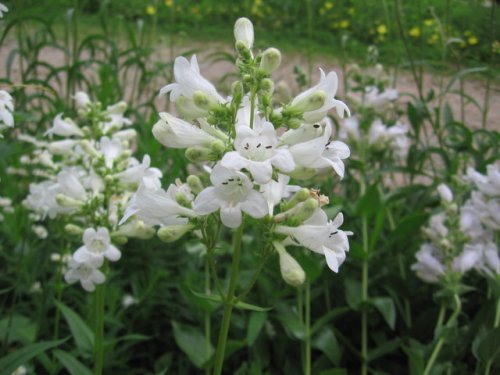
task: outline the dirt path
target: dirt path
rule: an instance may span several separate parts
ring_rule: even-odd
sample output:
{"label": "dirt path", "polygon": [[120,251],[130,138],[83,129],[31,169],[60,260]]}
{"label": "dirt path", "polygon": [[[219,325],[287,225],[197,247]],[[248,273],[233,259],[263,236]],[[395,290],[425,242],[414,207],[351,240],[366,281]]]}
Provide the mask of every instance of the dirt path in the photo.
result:
{"label": "dirt path", "polygon": [[[233,66],[228,62],[224,61],[214,62],[211,56],[214,52],[220,51],[233,52],[232,48],[229,44],[215,43],[194,43],[190,40],[189,45],[183,46],[181,40],[174,50],[175,56],[194,50],[199,51],[197,55],[201,73],[212,82],[218,82],[223,75],[230,71],[235,71]],[[296,65],[300,66],[307,72],[307,60],[305,56],[284,54],[280,68],[274,73],[273,77],[285,81],[293,93],[297,93],[297,87],[293,70]],[[498,83],[491,83],[488,120],[487,128],[500,131],[500,87]],[[319,76],[319,67],[326,71],[335,70],[339,76],[339,82],[343,82],[341,65],[331,57],[315,57],[313,59],[313,84],[317,83]],[[468,78],[464,82],[464,91],[482,106],[484,105],[486,81]],[[417,95],[417,88],[409,71],[398,72],[394,85],[401,94]],[[482,114],[480,109],[470,103],[465,105],[463,111],[466,124],[472,128],[481,128]],[[61,66],[64,61],[64,57],[60,50],[52,48],[46,48],[42,50],[40,59],[54,66]],[[440,77],[425,72],[424,77],[424,91],[425,95],[432,87],[436,93],[440,92]],[[5,62],[11,50],[15,47],[15,42],[4,45],[0,52],[0,77],[4,77],[6,73]],[[449,93],[446,98],[453,110],[456,119],[460,119],[461,98],[458,94]],[[160,43],[154,56],[156,61],[171,61],[174,56],[170,55],[170,49],[164,44]],[[14,82],[19,80],[18,62],[14,61],[12,73]],[[155,82],[151,85],[158,89],[169,82]],[[340,84],[338,97],[343,98],[343,88]],[[222,86],[229,87],[232,79],[228,79]],[[459,87],[458,81],[451,91],[457,91]],[[450,81],[451,77],[444,77],[445,85]],[[163,105],[164,101],[158,101],[159,110]],[[125,93],[125,101],[130,93]],[[94,78],[96,73],[89,72]]]}

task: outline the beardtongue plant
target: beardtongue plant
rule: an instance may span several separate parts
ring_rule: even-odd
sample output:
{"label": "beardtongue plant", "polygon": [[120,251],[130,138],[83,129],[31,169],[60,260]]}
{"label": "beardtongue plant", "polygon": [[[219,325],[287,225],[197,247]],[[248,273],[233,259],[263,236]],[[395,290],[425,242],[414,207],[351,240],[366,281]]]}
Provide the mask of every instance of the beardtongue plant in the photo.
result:
{"label": "beardtongue plant", "polygon": [[[411,266],[419,278],[426,282],[439,285],[440,289],[438,295],[442,301],[435,332],[435,344],[423,374],[427,375],[431,373],[445,340],[445,332],[456,326],[462,305],[461,296],[472,288],[467,287],[465,277],[468,272],[475,271],[488,280],[489,292],[495,302],[495,314],[493,324],[493,329],[500,327],[500,259],[497,240],[500,232],[500,164],[489,164],[487,168],[487,174],[483,175],[470,166],[464,176],[456,178],[454,192],[446,184],[441,184],[437,187],[441,203],[438,211],[430,217],[428,226],[422,229],[427,240],[416,254],[417,262]],[[489,374],[493,361],[493,356],[484,364],[485,374]],[[447,307],[451,307],[452,313],[447,322],[444,324]]]}
{"label": "beardtongue plant", "polygon": [[[64,217],[66,232],[76,237],[83,243],[66,262],[64,278],[70,284],[78,282],[85,291],[95,293],[95,307],[94,374],[101,374],[103,366],[104,305],[105,297],[104,283],[109,274],[109,262],[117,262],[122,255],[117,246],[122,245],[131,237],[146,239],[154,236],[155,230],[137,218],[118,228],[118,220],[123,214],[125,206],[140,182],[159,185],[161,171],[149,167],[150,159],[148,155],[144,156],[142,163],[133,157],[132,145],[136,135],[135,130],[123,128],[132,122],[124,116],[126,105],[123,101],[103,109],[100,103],[91,101],[86,93],[80,92],[75,95],[78,112],[78,119],[65,118],[61,113],[54,118],[53,125],[45,134],[50,140],[38,141],[26,136],[22,138],[37,145],[31,162],[45,169],[44,180],[30,185],[30,192],[24,203],[40,219]],[[68,258],[57,254],[53,254],[58,259]]]}
{"label": "beardtongue plant", "polygon": [[[287,252],[287,245],[300,246],[324,256],[328,267],[337,273],[349,248],[348,237],[351,233],[339,229],[344,219],[340,213],[331,221],[322,208],[330,200],[317,191],[289,184],[291,177],[298,180],[312,178],[320,169],[329,169],[332,176],[344,176],[344,161],[351,152],[346,144],[331,139],[332,126],[326,114],[334,108],[340,117],[349,112],[345,104],[335,98],[338,84],[337,75],[333,72],[325,74],[322,70],[319,83],[297,96],[287,104],[276,107],[273,101],[274,82],[270,78],[271,73],[281,64],[281,53],[273,47],[255,54],[252,50],[254,38],[253,25],[247,18],[241,18],[236,21],[234,30],[239,78],[232,86],[231,96],[226,98],[217,92],[214,86],[202,76],[195,55],[189,60],[184,57],[176,58],[174,66],[175,82],[160,89],[160,95],[169,94],[170,100],[175,103],[179,118],[167,113],[160,113],[160,119],[154,126],[152,131],[155,138],[166,147],[185,149],[185,155],[191,162],[203,165],[209,176],[209,186],[204,186],[202,181],[208,181],[203,175],[190,175],[185,184],[178,181],[166,190],[149,179],[143,179],[137,191],[129,202],[121,222],[128,226],[129,220],[142,220],[147,224],[159,226],[158,237],[167,243],[176,240],[187,233],[194,233],[207,248],[207,259],[218,294],[206,295],[207,299],[222,301],[224,308],[213,369],[215,375],[222,373],[226,345],[233,308],[238,306],[254,284],[264,263],[275,250],[279,257],[281,274],[285,282],[296,287],[305,282],[305,274],[299,263]],[[242,248],[242,239],[245,229],[257,226],[265,243],[262,261],[241,293],[236,295]],[[222,228],[232,229],[232,265],[227,289],[223,291],[214,260],[214,252]],[[310,354],[305,372],[311,374]]]}

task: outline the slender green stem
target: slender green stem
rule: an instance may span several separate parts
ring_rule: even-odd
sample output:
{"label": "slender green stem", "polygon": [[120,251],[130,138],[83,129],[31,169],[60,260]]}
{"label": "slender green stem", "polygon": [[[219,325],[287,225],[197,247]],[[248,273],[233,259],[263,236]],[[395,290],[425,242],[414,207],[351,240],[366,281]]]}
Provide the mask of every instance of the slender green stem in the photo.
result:
{"label": "slender green stem", "polygon": [[102,375],[103,370],[104,354],[103,342],[104,340],[104,314],[105,284],[97,285],[94,297],[95,297],[95,336],[94,341],[94,375]]}
{"label": "slender green stem", "polygon": [[311,375],[311,347],[310,312],[310,307],[311,302],[310,297],[310,283],[306,281],[305,288],[305,371],[305,375]]}
{"label": "slender green stem", "polygon": [[[205,309],[204,316],[205,340],[205,353],[208,358],[211,346],[211,328],[210,311]],[[207,255],[205,259],[204,271],[205,279],[205,294],[209,295],[211,290],[210,277],[210,262]],[[211,374],[210,373],[210,368],[207,367],[206,371],[205,371],[207,375]]]}
{"label": "slender green stem", "polygon": [[234,297],[238,279],[240,258],[241,256],[241,243],[243,232],[244,224],[242,223],[239,228],[237,228],[233,238],[233,256],[230,280],[227,294],[224,300],[224,308],[223,317],[218,339],[217,349],[215,357],[215,361],[213,375],[221,375],[223,366],[225,350],[229,329],[232,311],[234,304]]}
{"label": "slender green stem", "polygon": [[362,308],[361,317],[361,345],[362,367],[361,375],[366,375],[368,372],[368,331],[367,316],[368,312],[367,308],[368,294],[368,224],[366,215],[363,215],[362,220],[362,228],[363,250],[365,256],[363,260],[362,267],[362,282],[361,299],[363,304]]}
{"label": "slender green stem", "polygon": [[[493,327],[497,329],[500,325],[500,299],[497,300],[495,315],[494,323]],[[490,358],[486,363],[485,367],[485,371],[484,373],[485,375],[489,375],[493,364],[493,358]]]}
{"label": "slender green stem", "polygon": [[[434,349],[422,375],[429,375],[431,372],[435,362],[441,350],[445,340],[442,335],[438,340],[438,341]],[[460,297],[455,294],[454,296],[455,308],[447,323],[446,322],[446,327],[451,327],[455,322],[461,310],[461,304]],[[439,324],[439,318],[438,321]]]}
{"label": "slender green stem", "polygon": [[444,304],[442,304],[439,311],[436,326],[434,331],[434,335],[437,337],[438,334],[441,329],[443,324],[446,311],[446,308]]}
{"label": "slender green stem", "polygon": [[253,128],[254,121],[255,103],[256,95],[256,91],[254,86],[252,86],[251,91],[251,104],[250,123],[250,128]]}
{"label": "slender green stem", "polygon": [[239,294],[235,300],[235,303],[242,300],[249,293],[256,282],[258,278],[271,253],[270,248],[268,247],[265,252],[264,256],[262,258],[250,280],[243,290],[243,292]]}

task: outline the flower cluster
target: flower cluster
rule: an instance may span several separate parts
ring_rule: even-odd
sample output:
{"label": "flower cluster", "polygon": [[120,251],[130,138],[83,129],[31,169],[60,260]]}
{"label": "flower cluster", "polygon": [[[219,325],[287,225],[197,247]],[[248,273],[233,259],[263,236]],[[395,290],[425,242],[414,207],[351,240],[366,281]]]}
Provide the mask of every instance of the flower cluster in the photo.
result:
{"label": "flower cluster", "polygon": [[92,103],[87,94],[79,91],[75,96],[79,117],[77,122],[60,114],[56,116],[50,129],[45,134],[51,139],[47,141],[37,141],[27,137],[22,138],[33,143],[37,146],[29,163],[38,165],[40,171],[46,170],[46,174],[38,173],[44,180],[30,185],[30,192],[24,203],[40,220],[64,216],[67,223],[65,228],[68,233],[82,237],[83,244],[66,264],[65,278],[68,283],[79,281],[85,290],[94,291],[95,285],[105,282],[105,274],[98,269],[107,261],[113,262],[120,259],[121,253],[113,243],[122,244],[126,242],[128,237],[148,238],[154,236],[154,230],[137,219],[118,229],[118,218],[122,216],[126,205],[141,180],[149,180],[158,185],[162,174],[158,169],[150,168],[150,157],[145,155],[142,162],[131,156],[133,152],[131,147],[136,135],[135,130],[124,128],[132,123],[123,115],[127,107],[125,103],[121,102],[102,110],[100,103]]}
{"label": "flower cluster", "polygon": [[[13,127],[14,125],[14,118],[12,113],[14,109],[13,101],[12,97],[8,92],[4,90],[0,90],[0,132],[6,128]],[[0,15],[2,10],[0,6]]]}
{"label": "flower cluster", "polygon": [[500,275],[500,259],[498,247],[494,240],[500,229],[500,167],[497,163],[487,167],[487,175],[482,174],[469,167],[466,174],[462,180],[472,188],[469,198],[460,207],[458,203],[463,201],[456,197],[448,186],[443,184],[439,185],[438,190],[441,199],[443,210],[431,216],[428,227],[424,228],[424,234],[429,238],[430,242],[424,243],[416,254],[417,262],[411,267],[423,281],[434,283],[455,275],[460,276],[473,269],[486,276],[496,278]]}
{"label": "flower cluster", "polygon": [[405,159],[411,144],[409,136],[410,128],[401,117],[397,107],[398,91],[392,88],[387,88],[388,80],[381,65],[377,64],[374,68],[361,72],[357,66],[353,67],[350,72],[354,84],[352,91],[358,94],[351,97],[355,105],[355,114],[341,122],[338,135],[341,140],[349,141],[353,148],[383,155],[390,158],[395,157],[400,160]]}
{"label": "flower cluster", "polygon": [[245,214],[266,223],[269,233],[269,245],[274,245],[281,259],[286,256],[289,261],[282,261],[282,272],[286,282],[296,285],[304,281],[298,265],[285,250],[285,245],[299,245],[326,256],[327,265],[336,272],[344,260],[349,247],[346,232],[339,229],[342,222],[341,213],[331,222],[321,207],[329,201],[317,191],[289,185],[290,178],[307,179],[315,175],[317,171],[329,168],[340,177],[344,176],[344,161],[350,154],[350,149],[343,142],[332,140],[332,126],[326,113],[334,108],[340,117],[349,112],[345,104],[335,98],[338,85],[337,75],[333,72],[326,74],[321,70],[319,83],[303,92],[284,105],[276,105],[273,101],[274,82],[270,78],[271,73],[281,64],[281,54],[276,48],[269,48],[255,56],[252,50],[254,40],[253,25],[248,19],[240,18],[235,25],[234,32],[238,56],[239,80],[233,83],[231,96],[225,97],[217,92],[216,88],[201,75],[196,55],[189,60],[184,57],[177,57],[174,64],[175,82],[160,89],[160,95],[168,94],[180,117],[167,113],[159,113],[160,118],[153,128],[153,136],[166,147],[186,149],[185,155],[192,162],[202,164],[209,173],[209,186],[204,186],[198,176],[190,175],[185,184],[178,180],[164,191],[158,182],[145,177],[127,206],[122,223],[138,218],[148,224],[161,226],[157,234],[163,241],[172,241],[191,231],[206,233],[207,216],[212,215],[227,228],[238,228],[243,224]]}

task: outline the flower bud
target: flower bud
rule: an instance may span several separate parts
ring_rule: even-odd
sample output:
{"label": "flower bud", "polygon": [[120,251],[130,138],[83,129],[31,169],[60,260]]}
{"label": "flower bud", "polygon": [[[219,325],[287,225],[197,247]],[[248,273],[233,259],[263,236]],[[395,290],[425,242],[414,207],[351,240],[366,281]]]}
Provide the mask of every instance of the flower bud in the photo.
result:
{"label": "flower bud", "polygon": [[267,78],[266,78],[261,81],[261,90],[264,95],[272,95],[272,94],[274,90],[274,83],[271,79]]}
{"label": "flower bud", "polygon": [[196,194],[200,193],[204,188],[204,187],[199,177],[195,175],[189,175],[186,182],[191,190],[193,192]]}
{"label": "flower bud", "polygon": [[212,150],[202,146],[194,146],[186,149],[185,154],[186,158],[188,158],[191,162],[195,162],[195,163],[199,162],[208,161],[213,161],[217,159]]}
{"label": "flower bud", "polygon": [[273,244],[278,252],[279,256],[280,269],[283,280],[288,284],[292,286],[297,287],[303,284],[305,280],[305,273],[303,269],[300,265],[286,250],[282,244],[275,241]]}
{"label": "flower bud", "polygon": [[113,243],[115,243],[117,245],[123,245],[127,243],[128,242],[128,238],[124,236],[117,236],[113,237]]}
{"label": "flower bud", "polygon": [[182,191],[178,191],[175,195],[175,199],[177,203],[184,207],[191,208],[191,202]]}
{"label": "flower bud", "polygon": [[213,102],[207,94],[202,91],[199,91],[199,90],[194,92],[193,97],[194,104],[199,108],[207,111],[210,110],[211,105],[212,106]]}
{"label": "flower bud", "polygon": [[63,207],[74,208],[80,207],[83,205],[83,201],[80,201],[72,198],[63,194],[57,194],[56,196],[56,200],[57,204]]}
{"label": "flower bud", "polygon": [[88,140],[82,140],[80,144],[83,150],[88,154],[93,157],[99,158],[101,155],[95,148]]}
{"label": "flower bud", "polygon": [[111,236],[113,239],[119,237],[130,237],[142,239],[149,239],[153,237],[155,233],[155,228],[148,226],[146,226],[142,220],[133,220],[128,222],[125,224],[120,226],[118,230],[112,233]]}
{"label": "flower bud", "polygon": [[178,113],[181,117],[189,121],[197,118],[204,117],[208,114],[208,111],[196,105],[192,99],[185,96],[181,96],[175,101],[175,106]]}
{"label": "flower bud", "polygon": [[222,155],[224,153],[225,149],[225,143],[220,140],[216,140],[211,143],[211,148],[212,152],[218,155]]}
{"label": "flower bud", "polygon": [[190,224],[186,224],[184,225],[178,225],[164,226],[160,228],[157,232],[157,234],[161,241],[168,243],[176,241],[188,232],[194,228],[194,225]]}
{"label": "flower bud", "polygon": [[86,108],[90,102],[90,98],[89,98],[88,94],[82,91],[79,91],[78,93],[77,91],[73,97],[76,103],[76,107],[79,109]]}
{"label": "flower bud", "polygon": [[438,185],[437,189],[439,194],[442,201],[447,202],[452,202],[453,200],[453,194],[451,190],[446,184],[442,183]]}
{"label": "flower bud", "polygon": [[234,28],[234,36],[237,43],[240,42],[248,49],[250,49],[253,47],[254,37],[254,31],[252,22],[248,19],[243,17],[238,19],[235,23]]}
{"label": "flower bud", "polygon": [[310,218],[318,207],[319,203],[317,199],[313,198],[310,198],[305,201],[298,204],[295,208],[294,213],[290,218],[290,225],[298,225]]}
{"label": "flower bud", "polygon": [[244,92],[242,83],[240,82],[242,81],[235,81],[232,85],[231,90],[233,98],[234,101],[239,102],[243,97]]}
{"label": "flower bud", "polygon": [[313,111],[317,110],[323,107],[325,103],[327,96],[324,90],[319,90],[299,100],[294,104],[290,108],[290,110],[299,112],[301,113]]}
{"label": "flower bud", "polygon": [[280,66],[281,60],[281,54],[279,50],[271,47],[265,50],[262,55],[262,59],[260,63],[260,70],[266,73],[266,74],[270,74]]}
{"label": "flower bud", "polygon": [[302,188],[293,195],[292,198],[283,204],[283,210],[288,210],[295,206],[299,203],[304,201],[310,197],[310,193],[308,188]]}
{"label": "flower bud", "polygon": [[65,232],[71,235],[82,236],[84,231],[84,229],[74,224],[66,224],[64,228]]}

